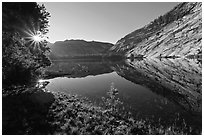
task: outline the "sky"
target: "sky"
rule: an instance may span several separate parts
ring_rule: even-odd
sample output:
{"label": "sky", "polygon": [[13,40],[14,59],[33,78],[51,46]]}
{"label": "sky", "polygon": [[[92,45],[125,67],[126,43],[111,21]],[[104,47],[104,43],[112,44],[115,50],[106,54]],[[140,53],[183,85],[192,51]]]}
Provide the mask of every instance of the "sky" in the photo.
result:
{"label": "sky", "polygon": [[152,21],[159,16],[164,14],[169,11],[179,3],[172,2],[142,2],[83,2],[42,2],[38,4],[44,4],[47,10],[51,15],[49,19],[49,25],[50,25],[48,34],[49,40],[52,44],[56,41],[61,41],[73,39],[83,39],[87,41],[93,41],[109,42],[114,44],[120,39],[131,32],[144,26]]}

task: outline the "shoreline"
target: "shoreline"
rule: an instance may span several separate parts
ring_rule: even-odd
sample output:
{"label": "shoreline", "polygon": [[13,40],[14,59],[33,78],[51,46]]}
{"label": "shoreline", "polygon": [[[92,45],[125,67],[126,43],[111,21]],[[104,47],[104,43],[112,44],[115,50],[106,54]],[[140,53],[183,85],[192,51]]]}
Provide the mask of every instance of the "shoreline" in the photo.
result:
{"label": "shoreline", "polygon": [[[3,103],[3,134],[61,134],[67,134],[71,135],[76,134],[89,135],[101,135],[99,134],[108,135],[113,135],[122,134],[126,135],[137,134],[141,135],[142,134],[201,134],[201,131],[190,131],[190,127],[189,127],[183,123],[183,129],[180,129],[174,125],[170,127],[165,127],[161,125],[157,126],[153,126],[149,121],[141,120],[134,120],[130,115],[126,115],[120,114],[116,104],[107,104],[106,103],[107,107],[96,106],[91,103],[88,99],[84,98],[78,98],[77,95],[66,94],[61,92],[50,92],[42,88],[34,88],[21,93],[16,95],[4,96],[2,101]],[[105,101],[108,102],[117,100],[111,100],[107,98]],[[112,92],[112,96],[117,97],[113,94]]]}

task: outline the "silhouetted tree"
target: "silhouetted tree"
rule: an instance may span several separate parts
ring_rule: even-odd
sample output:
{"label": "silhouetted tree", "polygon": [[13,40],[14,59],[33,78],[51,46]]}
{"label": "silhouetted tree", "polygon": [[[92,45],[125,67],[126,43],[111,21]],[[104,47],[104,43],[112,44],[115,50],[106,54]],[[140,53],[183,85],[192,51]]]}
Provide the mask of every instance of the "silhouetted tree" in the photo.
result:
{"label": "silhouetted tree", "polygon": [[48,18],[50,15],[45,9],[44,5],[41,6],[34,2],[3,2],[2,5],[2,72],[2,76],[3,88],[9,86],[13,85],[26,84],[31,82],[41,74],[40,69],[45,67],[51,64],[49,59],[46,57],[46,53],[50,50],[47,46],[47,41],[42,39],[43,40],[39,42],[35,42],[32,37],[38,33],[42,36],[48,32]]}

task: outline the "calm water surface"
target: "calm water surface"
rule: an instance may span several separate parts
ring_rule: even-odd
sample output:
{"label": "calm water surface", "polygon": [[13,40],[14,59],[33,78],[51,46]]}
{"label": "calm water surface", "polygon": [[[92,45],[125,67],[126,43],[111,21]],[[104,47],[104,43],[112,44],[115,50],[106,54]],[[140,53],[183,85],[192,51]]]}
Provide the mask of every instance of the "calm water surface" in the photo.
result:
{"label": "calm water surface", "polygon": [[115,88],[117,88],[119,92],[118,97],[123,103],[122,107],[127,111],[131,112],[134,117],[137,118],[150,119],[156,122],[160,121],[167,124],[171,124],[177,118],[184,119],[189,124],[198,128],[201,128],[201,104],[202,100],[201,89],[201,64],[194,62],[183,60],[179,62],[178,60],[152,60],[112,62],[108,61],[96,61],[71,60],[67,61],[57,61],[50,67],[48,71],[53,71],[67,73],[68,75],[61,77],[57,77],[47,80],[51,83],[47,84],[47,89],[51,91],[58,91],[66,93],[76,94],[82,97],[86,97],[97,104],[102,104],[102,97],[107,97],[107,92],[110,88],[111,83],[113,83]]}

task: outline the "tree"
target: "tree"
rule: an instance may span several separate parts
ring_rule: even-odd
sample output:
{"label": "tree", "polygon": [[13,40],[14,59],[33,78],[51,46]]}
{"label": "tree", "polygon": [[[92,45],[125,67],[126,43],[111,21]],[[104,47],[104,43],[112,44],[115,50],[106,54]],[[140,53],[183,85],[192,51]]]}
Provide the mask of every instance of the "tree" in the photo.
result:
{"label": "tree", "polygon": [[50,60],[48,59],[46,55],[49,50],[46,39],[42,38],[40,41],[36,41],[32,38],[36,35],[43,37],[48,31],[48,19],[51,15],[45,9],[44,5],[41,6],[34,2],[3,2],[2,5],[2,72],[2,76],[3,88],[14,85],[19,85],[31,83],[33,81],[41,75],[41,69],[51,64]]}

